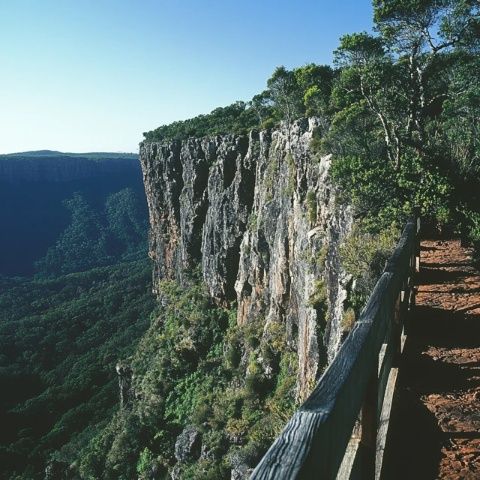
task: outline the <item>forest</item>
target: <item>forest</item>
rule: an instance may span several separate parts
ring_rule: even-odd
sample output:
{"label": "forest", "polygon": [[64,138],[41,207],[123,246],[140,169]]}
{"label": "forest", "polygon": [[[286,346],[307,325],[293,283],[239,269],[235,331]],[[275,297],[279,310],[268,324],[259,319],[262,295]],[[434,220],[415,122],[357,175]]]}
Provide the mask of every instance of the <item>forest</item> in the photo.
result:
{"label": "forest", "polygon": [[116,362],[132,353],[138,340],[148,327],[155,305],[151,290],[151,267],[147,259],[147,209],[137,156],[97,153],[88,156],[46,151],[4,156],[0,158],[0,196],[1,200],[0,215],[4,233],[1,240],[0,303],[0,421],[0,478],[43,478],[47,463],[54,451],[61,458],[74,452],[99,430],[118,407],[118,379],[115,370]]}

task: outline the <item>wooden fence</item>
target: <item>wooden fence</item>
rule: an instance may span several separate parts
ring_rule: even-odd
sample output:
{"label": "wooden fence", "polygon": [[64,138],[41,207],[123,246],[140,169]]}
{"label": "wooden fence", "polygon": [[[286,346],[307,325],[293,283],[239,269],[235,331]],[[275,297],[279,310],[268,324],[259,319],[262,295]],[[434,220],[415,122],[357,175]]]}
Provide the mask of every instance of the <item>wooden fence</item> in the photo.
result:
{"label": "wooden fence", "polygon": [[397,245],[373,291],[359,319],[346,339],[334,360],[322,376],[313,392],[294,415],[260,462],[251,476],[251,480],[336,479],[378,479],[382,478],[382,468],[393,394],[396,381],[397,365],[404,338],[403,332],[408,330],[409,313],[415,300],[412,278],[419,265],[419,243],[418,236],[420,222],[417,212],[407,224]]}

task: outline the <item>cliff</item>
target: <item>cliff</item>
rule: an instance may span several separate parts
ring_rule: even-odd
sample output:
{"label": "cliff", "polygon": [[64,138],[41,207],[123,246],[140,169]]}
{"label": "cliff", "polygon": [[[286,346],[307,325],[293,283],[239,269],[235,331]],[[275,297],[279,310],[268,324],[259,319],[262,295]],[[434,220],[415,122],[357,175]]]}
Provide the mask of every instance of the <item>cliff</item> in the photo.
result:
{"label": "cliff", "polygon": [[200,268],[210,295],[221,306],[237,301],[237,324],[259,321],[264,323],[264,332],[274,322],[285,327],[288,341],[298,352],[298,371],[297,388],[299,399],[304,398],[325,364],[325,354],[331,359],[338,348],[342,334],[341,320],[347,279],[339,264],[338,247],[351,225],[350,208],[338,208],[334,189],[329,178],[330,156],[318,157],[310,147],[317,124],[315,119],[304,119],[274,131],[253,132],[248,136],[230,135],[161,143],[145,142],[140,145],[140,156],[150,216],[150,253],[154,267],[153,278],[154,292],[163,278],[174,279],[182,283],[193,269]]}

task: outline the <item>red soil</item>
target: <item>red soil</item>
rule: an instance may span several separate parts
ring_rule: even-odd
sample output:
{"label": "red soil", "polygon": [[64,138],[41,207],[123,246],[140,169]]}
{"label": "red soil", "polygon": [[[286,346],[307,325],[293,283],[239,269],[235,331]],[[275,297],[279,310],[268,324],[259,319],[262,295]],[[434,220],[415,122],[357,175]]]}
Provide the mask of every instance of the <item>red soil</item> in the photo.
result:
{"label": "red soil", "polygon": [[387,478],[428,480],[433,479],[480,479],[480,273],[473,265],[470,250],[461,246],[458,240],[444,241],[423,241],[421,248],[421,271],[417,279],[418,288],[417,305],[411,324],[401,366],[398,394],[397,416],[392,421],[391,435],[394,452]]}

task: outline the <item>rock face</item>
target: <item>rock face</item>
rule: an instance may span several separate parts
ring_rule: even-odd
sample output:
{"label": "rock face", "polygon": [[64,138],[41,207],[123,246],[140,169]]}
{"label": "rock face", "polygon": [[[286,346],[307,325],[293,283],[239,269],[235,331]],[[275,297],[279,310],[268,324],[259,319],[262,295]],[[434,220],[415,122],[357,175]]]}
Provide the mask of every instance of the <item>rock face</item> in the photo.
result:
{"label": "rock face", "polygon": [[191,426],[187,426],[177,438],[175,445],[175,457],[178,462],[185,462],[197,459],[200,455],[201,443],[201,435],[195,428]]}
{"label": "rock face", "polygon": [[116,370],[119,388],[120,398],[120,408],[126,408],[133,401],[134,397],[134,393],[132,387],[132,377],[133,373],[130,367],[121,363],[117,363]]}
{"label": "rock face", "polygon": [[330,156],[319,157],[311,151],[310,144],[317,125],[316,119],[304,119],[274,131],[252,132],[249,136],[229,135],[164,143],[143,143],[139,149],[150,216],[150,254],[154,264],[153,284],[155,290],[161,278],[173,278],[181,282],[196,268],[200,267],[203,278],[213,299],[221,305],[237,300],[239,324],[261,320],[267,329],[271,321],[285,325],[288,340],[298,350],[298,393],[300,400],[306,396],[325,363],[321,356],[333,357],[339,346],[342,333],[341,322],[347,279],[339,263],[337,251],[340,243],[351,227],[351,214],[349,208],[338,208],[335,202],[335,191],[329,178]]}

